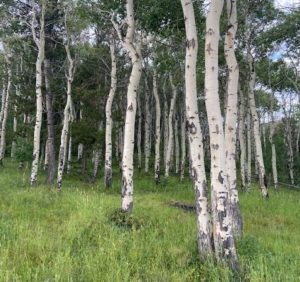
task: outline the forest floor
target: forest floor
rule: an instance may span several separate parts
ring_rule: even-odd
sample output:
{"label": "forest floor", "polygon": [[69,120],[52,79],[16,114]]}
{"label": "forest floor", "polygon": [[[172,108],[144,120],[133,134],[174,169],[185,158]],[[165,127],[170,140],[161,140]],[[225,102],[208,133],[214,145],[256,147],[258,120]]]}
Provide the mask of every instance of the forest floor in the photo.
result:
{"label": "forest floor", "polygon": [[[111,220],[113,212],[120,207],[120,181],[114,181],[112,190],[104,190],[102,178],[95,184],[85,184],[76,176],[66,176],[61,194],[41,184],[36,188],[29,188],[29,170],[16,170],[17,165],[6,160],[5,167],[0,169],[0,281],[222,281],[300,281],[300,192],[281,188],[278,192],[271,189],[269,200],[262,200],[255,185],[249,193],[240,193],[241,206],[244,223],[244,238],[237,243],[242,272],[238,276],[233,274],[226,268],[211,262],[202,263],[198,260],[196,244],[196,225],[194,212],[171,205],[176,202],[192,206],[194,197],[191,184],[187,179],[181,184],[175,176],[157,186],[154,184],[152,176],[146,176],[137,172],[135,178],[134,212],[130,222],[134,228],[123,227]],[[38,183],[44,183],[43,174]],[[121,178],[115,173],[115,179]]]}

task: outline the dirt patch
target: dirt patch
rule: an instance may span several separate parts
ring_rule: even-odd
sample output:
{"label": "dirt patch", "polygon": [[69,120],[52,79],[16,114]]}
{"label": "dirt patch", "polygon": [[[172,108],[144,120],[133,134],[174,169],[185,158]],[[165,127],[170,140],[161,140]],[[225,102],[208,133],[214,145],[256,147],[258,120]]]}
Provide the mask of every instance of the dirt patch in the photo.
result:
{"label": "dirt patch", "polygon": [[174,207],[179,208],[185,211],[186,212],[195,212],[196,210],[195,206],[193,205],[191,205],[184,203],[176,201],[171,201],[173,202],[169,202],[169,205]]}

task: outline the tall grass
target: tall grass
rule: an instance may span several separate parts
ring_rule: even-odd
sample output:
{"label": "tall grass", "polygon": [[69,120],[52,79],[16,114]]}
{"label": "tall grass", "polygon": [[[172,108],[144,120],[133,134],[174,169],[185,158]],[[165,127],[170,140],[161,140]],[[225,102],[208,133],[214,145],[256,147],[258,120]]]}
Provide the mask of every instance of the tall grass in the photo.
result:
{"label": "tall grass", "polygon": [[17,171],[14,163],[6,162],[6,166],[0,170],[0,281],[235,281],[300,281],[300,192],[282,189],[278,192],[271,192],[270,199],[264,202],[260,197],[256,187],[248,194],[240,193],[245,233],[244,239],[238,242],[238,250],[243,272],[237,276],[233,274],[225,267],[208,262],[199,262],[196,249],[196,240],[195,215],[171,206],[169,202],[178,201],[186,203],[193,203],[193,193],[191,185],[188,180],[180,184],[177,177],[171,177],[168,181],[163,180],[159,187],[155,185],[152,177],[137,173],[135,178],[134,217],[143,225],[139,229],[130,229],[119,227],[110,221],[110,214],[120,206],[120,181],[116,175],[111,191],[104,190],[102,178],[95,184],[85,184],[72,175],[64,181],[63,192],[59,194],[43,184],[44,176],[40,177],[40,185],[36,188],[30,188],[28,184],[29,172]]}

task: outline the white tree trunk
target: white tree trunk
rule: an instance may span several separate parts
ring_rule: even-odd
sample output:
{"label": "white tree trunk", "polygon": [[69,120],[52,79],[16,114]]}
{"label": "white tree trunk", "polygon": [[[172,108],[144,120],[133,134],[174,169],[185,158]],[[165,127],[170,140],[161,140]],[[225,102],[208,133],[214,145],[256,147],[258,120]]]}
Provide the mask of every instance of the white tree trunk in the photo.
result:
{"label": "white tree trunk", "polygon": [[38,49],[38,54],[36,62],[36,88],[35,86],[36,92],[36,115],[34,132],[33,149],[33,156],[31,172],[31,184],[32,186],[36,185],[39,160],[40,148],[40,137],[42,122],[42,114],[43,110],[42,103],[43,99],[42,94],[42,65],[44,60],[45,50],[45,30],[44,32],[45,16],[46,2],[42,1],[40,24],[39,37],[36,36],[35,25],[36,20],[35,7],[33,7],[32,14],[32,20],[31,27],[33,38]]}
{"label": "white tree trunk", "polygon": [[72,139],[71,130],[69,130],[69,135],[68,150],[68,155],[67,170],[68,175],[71,172],[72,168]]}
{"label": "white tree trunk", "polygon": [[237,185],[236,160],[237,113],[238,93],[239,69],[235,54],[235,49],[234,45],[237,28],[237,16],[236,1],[226,0],[228,22],[227,23],[227,30],[225,38],[224,49],[225,58],[228,68],[227,93],[226,121],[225,124],[225,141],[226,163],[226,171],[228,184],[229,198],[229,215],[233,230],[234,235],[241,237],[242,235],[242,219],[240,209]]}
{"label": "white tree trunk", "polygon": [[[66,73],[67,87],[67,100],[66,105],[64,111],[64,115],[63,126],[61,134],[61,138],[59,154],[58,161],[57,180],[58,190],[60,191],[62,188],[62,182],[64,169],[66,160],[67,152],[67,144],[69,131],[69,127],[70,123],[74,118],[72,102],[72,83],[74,78],[75,68],[74,62],[71,56],[70,49],[69,35],[68,35],[67,42],[65,48],[67,56],[68,68],[68,72]],[[65,26],[66,24],[66,19],[67,15],[65,15]]]}
{"label": "white tree trunk", "polygon": [[142,113],[141,106],[140,93],[137,94],[137,98],[138,116],[138,127],[137,138],[137,142],[138,160],[138,169],[141,170],[142,164],[142,151],[141,147],[142,139]]}
{"label": "white tree trunk", "polygon": [[264,163],[262,149],[261,141],[260,137],[259,120],[256,108],[254,95],[255,77],[256,76],[254,66],[254,61],[249,51],[248,53],[248,61],[250,70],[249,93],[249,105],[251,113],[251,118],[252,120],[254,137],[255,145],[256,158],[255,159],[258,167],[259,179],[261,191],[261,193],[263,197],[264,198],[268,197],[268,192],[266,184],[266,179]]}
{"label": "white tree trunk", "polygon": [[292,185],[294,184],[294,173],[293,169],[294,165],[294,155],[292,143],[292,134],[291,130],[290,117],[286,116],[285,120],[285,144],[287,152],[287,164],[289,176],[289,179]]}
{"label": "white tree trunk", "polygon": [[271,145],[271,154],[272,169],[273,181],[275,189],[279,188],[278,187],[278,179],[277,168],[276,151],[276,147],[273,138],[275,131],[274,117],[273,110],[273,102],[270,103],[272,103],[271,107],[270,111],[271,110],[270,114],[271,116],[271,120],[269,136],[269,141]]}
{"label": "white tree trunk", "polygon": [[[251,186],[252,170],[252,144],[251,139],[252,141],[251,135],[252,131],[251,116],[250,111],[252,111],[248,107],[247,114],[247,169],[246,173],[247,185],[247,190],[249,190]],[[247,106],[249,107],[249,100],[248,98],[248,104]]]}
{"label": "white tree trunk", "polygon": [[239,123],[238,121],[239,129],[239,135],[240,155],[240,167],[241,179],[242,189],[245,190],[246,188],[246,173],[247,169],[246,148],[246,141],[245,134],[246,136],[245,125],[245,104],[244,106],[245,101],[243,95],[243,94],[240,89],[239,94],[240,92],[240,98],[239,117]]}
{"label": "white tree trunk", "polygon": [[181,133],[181,155],[180,172],[180,181],[183,181],[185,172],[186,158],[186,111],[183,109],[181,113],[181,125],[180,129]]}
{"label": "white tree trunk", "polygon": [[163,119],[164,137],[164,164],[166,164],[167,155],[168,147],[168,136],[169,132],[168,121],[168,104],[166,92],[166,78],[163,85],[164,109],[163,110]]}
{"label": "white tree trunk", "polygon": [[112,122],[113,124],[112,117],[112,105],[114,97],[116,92],[117,82],[117,68],[115,52],[115,43],[113,39],[112,38],[110,44],[111,66],[111,86],[108,98],[106,103],[106,107],[105,111],[106,113],[106,118],[105,141],[105,177],[104,175],[105,183],[105,187],[111,187],[112,183]]}
{"label": "white tree trunk", "polygon": [[199,253],[202,258],[204,258],[212,252],[211,231],[210,233],[207,191],[207,186],[204,162],[204,154],[202,136],[199,117],[197,101],[196,67],[198,46],[197,35],[193,5],[191,0],[181,0],[182,7],[185,19],[186,39],[185,79],[186,96],[185,100],[188,135],[193,184],[195,192],[197,223],[197,240]]}
{"label": "white tree trunk", "polygon": [[172,151],[174,140],[173,126],[174,112],[177,95],[177,90],[174,84],[173,79],[171,74],[170,77],[169,75],[172,91],[172,95],[169,112],[168,119],[168,140],[167,151],[165,167],[165,177],[168,177],[169,175],[171,161]]}
{"label": "white tree trunk", "polygon": [[113,24],[116,29],[119,37],[122,41],[123,46],[127,51],[132,63],[132,69],[129,81],[127,93],[127,104],[125,125],[124,134],[124,143],[122,163],[122,208],[124,211],[131,212],[133,207],[133,164],[134,142],[135,119],[136,113],[136,97],[140,80],[142,68],[142,57],[139,43],[134,43],[135,23],[134,17],[133,0],[126,0],[126,14],[127,32],[125,38],[123,38],[120,28],[114,21]]}
{"label": "white tree trunk", "polygon": [[[3,108],[3,115],[0,127],[1,128],[0,137],[0,164],[2,164],[5,155],[6,127],[8,115],[9,105],[10,96],[12,79],[12,67],[11,56],[12,56],[9,50],[5,50],[5,55],[4,53],[7,70],[7,85],[5,89],[6,91],[5,96],[3,92],[3,94],[5,97]],[[7,49],[6,46],[5,49]]]}
{"label": "white tree trunk", "polygon": [[178,114],[175,114],[174,132],[175,142],[175,173],[177,174],[179,173],[180,161],[180,154],[179,137],[179,121]]}
{"label": "white tree trunk", "polygon": [[151,121],[150,102],[150,93],[148,85],[147,77],[145,77],[145,87],[144,91],[145,97],[145,126],[144,128],[145,132],[144,145],[145,165],[145,173],[148,173],[149,171],[149,167],[150,149],[151,151],[150,145],[151,125]]}
{"label": "white tree trunk", "polygon": [[153,93],[155,100],[156,119],[155,122],[155,167],[155,181],[157,185],[160,181],[160,147],[161,131],[160,127],[161,119],[161,112],[160,101],[158,93],[157,84],[157,72],[155,68],[153,71]]}
{"label": "white tree trunk", "polygon": [[226,260],[231,268],[235,269],[239,269],[231,225],[229,219],[229,208],[228,204],[229,198],[229,193],[227,185],[225,151],[225,142],[222,117],[221,113],[219,96],[218,65],[218,54],[219,38],[220,34],[219,27],[220,16],[223,8],[223,0],[212,0],[207,14],[206,23],[205,48],[205,102],[207,113],[210,137],[211,163],[211,180],[212,202],[213,237],[216,256],[218,260]]}
{"label": "white tree trunk", "polygon": [[7,82],[4,77],[2,81],[2,83],[3,87],[1,95],[2,95],[1,98],[1,105],[0,120],[0,129],[2,125],[4,110],[5,102],[6,94]]}

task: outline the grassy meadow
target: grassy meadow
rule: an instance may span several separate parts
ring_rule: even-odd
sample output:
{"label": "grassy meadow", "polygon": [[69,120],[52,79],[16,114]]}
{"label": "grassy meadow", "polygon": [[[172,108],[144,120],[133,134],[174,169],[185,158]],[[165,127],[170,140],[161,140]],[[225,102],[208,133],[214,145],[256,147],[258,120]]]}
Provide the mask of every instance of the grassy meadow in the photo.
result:
{"label": "grassy meadow", "polygon": [[209,262],[203,263],[198,260],[196,245],[196,232],[195,215],[170,205],[174,200],[189,204],[193,204],[193,193],[191,184],[187,179],[181,184],[176,176],[164,181],[158,186],[154,185],[153,176],[145,176],[141,173],[135,172],[133,228],[121,227],[111,220],[112,214],[120,205],[120,180],[116,171],[112,190],[104,190],[102,177],[96,184],[85,183],[77,176],[66,176],[62,193],[58,194],[55,190],[44,185],[44,175],[40,176],[38,188],[29,188],[29,170],[17,170],[17,164],[7,161],[0,171],[0,281],[300,281],[300,192],[282,188],[277,192],[271,189],[269,201],[262,200],[255,185],[249,193],[240,193],[241,206],[244,222],[244,238],[237,245],[242,270],[240,274],[232,274],[226,267]]}

